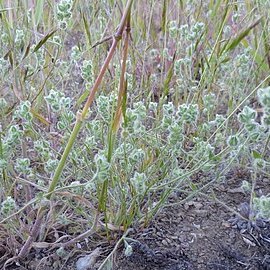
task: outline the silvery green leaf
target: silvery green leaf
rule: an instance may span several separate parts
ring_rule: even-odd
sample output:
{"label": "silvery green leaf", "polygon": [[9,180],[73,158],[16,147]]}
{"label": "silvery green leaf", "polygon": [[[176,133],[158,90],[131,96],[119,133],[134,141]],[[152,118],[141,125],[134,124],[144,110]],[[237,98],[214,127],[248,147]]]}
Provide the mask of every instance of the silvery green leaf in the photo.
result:
{"label": "silvery green leaf", "polygon": [[133,251],[133,249],[131,245],[127,244],[125,246],[125,251],[124,252],[125,256],[129,257],[130,256],[132,255]]}

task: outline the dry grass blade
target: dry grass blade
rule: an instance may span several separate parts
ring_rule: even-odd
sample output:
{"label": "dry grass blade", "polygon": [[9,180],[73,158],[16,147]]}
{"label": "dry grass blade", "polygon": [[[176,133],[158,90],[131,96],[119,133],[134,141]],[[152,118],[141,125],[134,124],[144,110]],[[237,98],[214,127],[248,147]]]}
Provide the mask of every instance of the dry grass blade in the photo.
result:
{"label": "dry grass blade", "polygon": [[44,0],[38,0],[37,2],[36,0],[36,5],[34,10],[35,10],[34,16],[35,20],[35,23],[36,27],[38,26],[42,18],[44,10]]}
{"label": "dry grass blade", "polygon": [[7,11],[9,11],[15,9],[11,7],[9,8],[2,8],[0,9],[0,13],[3,13]]}
{"label": "dry grass blade", "polygon": [[86,18],[84,13],[82,13],[83,20],[84,30],[86,34],[88,45],[91,46],[91,35],[89,30],[89,26]]}
{"label": "dry grass blade", "polygon": [[164,82],[162,97],[162,99],[167,96],[168,96],[170,87],[170,83],[173,77],[174,71],[174,67],[176,56],[176,52],[174,52],[174,53],[171,65],[169,69],[165,79]]}
{"label": "dry grass blade", "polygon": [[261,18],[259,18],[259,19],[247,28],[241,32],[241,33],[237,35],[237,37],[232,40],[226,47],[225,52],[227,52],[236,48],[239,43],[249,34],[251,30],[257,26],[261,21]]}
{"label": "dry grass blade", "polygon": [[42,38],[35,47],[34,46],[33,52],[37,52],[42,46],[43,45],[45,44],[50,37],[52,37],[57,30],[53,30],[51,31]]}
{"label": "dry grass blade", "polygon": [[165,33],[166,29],[167,21],[167,12],[168,0],[163,0],[162,11],[162,15],[161,28],[163,33]]}

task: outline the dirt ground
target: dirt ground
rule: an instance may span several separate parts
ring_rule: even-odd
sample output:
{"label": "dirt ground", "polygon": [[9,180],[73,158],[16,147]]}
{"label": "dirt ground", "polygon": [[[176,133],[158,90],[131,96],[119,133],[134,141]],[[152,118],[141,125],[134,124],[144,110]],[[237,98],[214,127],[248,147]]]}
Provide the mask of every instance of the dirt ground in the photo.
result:
{"label": "dirt ground", "polygon": [[[186,269],[193,270],[235,270],[239,269],[260,270],[270,270],[270,223],[259,219],[257,221],[247,222],[220,203],[221,202],[236,211],[246,218],[252,214],[249,210],[249,196],[244,193],[239,187],[242,181],[250,177],[248,173],[236,171],[227,175],[223,184],[218,184],[214,190],[217,198],[220,202],[215,202],[202,196],[197,197],[183,205],[175,206],[164,209],[152,223],[150,227],[145,230],[135,238],[140,242],[134,243],[133,254],[129,257],[121,256],[115,269],[122,270],[134,269],[139,270],[147,269],[182,270]],[[256,191],[259,193],[266,188],[269,179],[263,179],[258,185]],[[210,194],[209,189],[206,193]]]}
{"label": "dirt ground", "polygon": [[[252,219],[252,212],[249,208],[249,195],[244,193],[240,187],[243,180],[250,181],[250,174],[243,170],[238,170],[228,173],[223,181],[215,184],[203,194],[198,195],[183,204],[177,204],[163,209],[146,229],[135,229],[128,236],[133,251],[130,256],[124,255],[124,244],[120,245],[114,257],[114,263],[107,269],[122,270],[234,270],[242,269],[253,270],[270,270],[270,222],[262,219]],[[96,270],[114,247],[118,238],[116,233],[115,241],[108,243],[105,237],[94,235],[85,242],[78,244],[66,254],[62,255],[55,251],[33,248],[27,259],[16,266],[15,264],[5,269],[28,269],[45,270],[54,269],[58,270],[67,269],[74,269],[79,270],[76,265],[79,258],[85,255],[90,254],[98,247],[103,251],[96,257],[96,261],[89,264],[89,267],[82,270]],[[257,182],[256,194],[269,193],[269,179],[261,177]],[[186,197],[182,191],[178,191],[170,199],[170,203],[177,203]],[[193,180],[202,182],[209,181],[209,176],[199,175]],[[217,200],[212,200],[214,193]]]}

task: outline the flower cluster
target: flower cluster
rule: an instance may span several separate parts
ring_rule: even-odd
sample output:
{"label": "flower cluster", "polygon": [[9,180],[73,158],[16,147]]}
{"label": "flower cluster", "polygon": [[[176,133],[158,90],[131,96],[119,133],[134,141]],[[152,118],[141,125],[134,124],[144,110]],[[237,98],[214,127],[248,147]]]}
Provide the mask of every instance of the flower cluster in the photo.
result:
{"label": "flower cluster", "polygon": [[15,119],[19,119],[24,120],[28,122],[30,122],[31,121],[33,117],[31,111],[31,103],[28,101],[21,101],[19,105],[14,113],[13,118]]}
{"label": "flower cluster", "polygon": [[84,59],[83,64],[81,68],[81,75],[84,80],[89,83],[91,83],[93,80],[93,68],[92,61],[90,60],[85,60]]}
{"label": "flower cluster", "polygon": [[57,11],[56,13],[58,22],[61,29],[66,29],[67,27],[68,21],[71,19],[72,15],[72,10],[73,0],[62,0],[58,3],[57,7]]}
{"label": "flower cluster", "polygon": [[[190,27],[186,24],[185,25],[181,25],[178,29],[178,30],[180,33],[181,37],[187,40],[192,41],[192,42],[197,40],[203,33],[205,30],[205,24],[202,22],[196,22],[195,24]],[[175,26],[173,27],[175,28]],[[173,30],[175,31],[177,30]]]}
{"label": "flower cluster", "polygon": [[242,111],[243,112],[239,113],[238,118],[239,122],[243,124],[245,129],[250,135],[257,134],[258,134],[258,132],[259,124],[255,121],[257,116],[257,112],[253,109],[248,106],[245,106]]}
{"label": "flower cluster", "polygon": [[8,61],[3,58],[0,57],[0,75],[3,76],[5,75],[8,69]]}
{"label": "flower cluster", "polygon": [[261,197],[255,197],[253,200],[253,207],[257,214],[257,217],[266,218],[264,219],[270,220],[270,197],[262,195]]}
{"label": "flower cluster", "polygon": [[51,107],[51,108],[54,112],[58,112],[64,109],[69,109],[71,105],[71,98],[69,97],[65,97],[63,93],[60,92],[53,89],[52,88],[47,96],[45,96],[46,103],[47,102]]}
{"label": "flower cluster", "polygon": [[94,159],[96,167],[96,176],[98,183],[102,183],[107,179],[108,179],[110,171],[110,164],[108,161],[106,156],[105,156],[103,151],[101,151],[97,154],[96,154]]}
{"label": "flower cluster", "polygon": [[16,206],[15,200],[12,197],[8,196],[1,204],[1,209],[0,213],[4,216],[6,216],[10,214],[15,210]]}
{"label": "flower cluster", "polygon": [[262,88],[258,90],[258,95],[259,101],[260,101],[262,105],[264,110],[264,114],[262,120],[263,125],[267,128],[269,128],[270,124],[270,87],[266,87],[268,88]]}
{"label": "flower cluster", "polygon": [[32,172],[31,168],[30,167],[30,159],[28,158],[17,158],[15,166],[16,171],[22,174],[27,175],[31,174]]}
{"label": "flower cluster", "polygon": [[16,47],[21,47],[23,44],[25,39],[25,35],[24,31],[20,29],[16,29],[15,40],[14,40]]}

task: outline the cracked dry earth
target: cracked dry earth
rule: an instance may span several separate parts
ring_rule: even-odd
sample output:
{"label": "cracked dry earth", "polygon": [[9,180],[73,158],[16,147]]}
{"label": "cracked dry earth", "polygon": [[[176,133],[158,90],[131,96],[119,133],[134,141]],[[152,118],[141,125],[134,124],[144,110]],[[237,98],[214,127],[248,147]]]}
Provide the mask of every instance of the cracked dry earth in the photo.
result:
{"label": "cracked dry earth", "polygon": [[[176,270],[236,270],[240,269],[257,270],[270,270],[270,222],[261,219],[251,222],[246,221],[234,213],[221,203],[222,202],[229,207],[246,218],[252,214],[249,208],[249,195],[244,193],[240,188],[242,180],[249,180],[250,175],[246,173],[239,175],[236,173],[229,173],[223,184],[219,183],[211,190],[209,190],[205,193],[210,195],[214,191],[216,196],[220,202],[216,203],[208,198],[203,196],[199,196],[181,206],[175,206],[164,209],[157,217],[148,228],[133,236],[138,242],[132,243],[133,251],[132,256],[126,257],[122,252],[119,256],[118,262],[114,269],[121,270],[149,270],[153,269]],[[269,179],[260,179],[256,189],[256,194],[267,194],[269,190]],[[178,198],[173,198],[173,201],[181,200],[181,192]]]}

